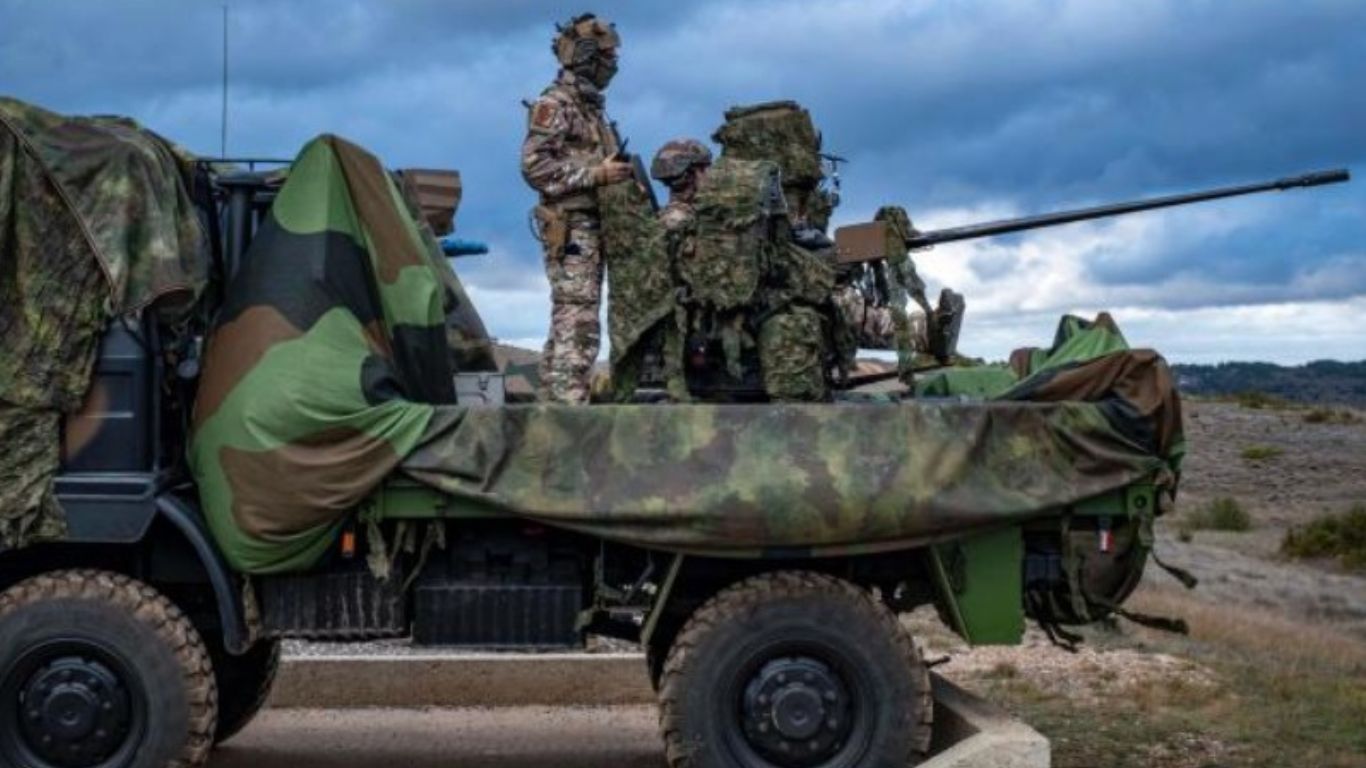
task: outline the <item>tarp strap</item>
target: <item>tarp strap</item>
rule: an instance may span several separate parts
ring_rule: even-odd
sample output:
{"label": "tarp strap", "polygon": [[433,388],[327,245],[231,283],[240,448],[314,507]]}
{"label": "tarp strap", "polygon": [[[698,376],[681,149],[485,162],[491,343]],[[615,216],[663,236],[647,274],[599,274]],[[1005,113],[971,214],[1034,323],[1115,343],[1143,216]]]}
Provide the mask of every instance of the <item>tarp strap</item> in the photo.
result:
{"label": "tarp strap", "polygon": [[1161,568],[1179,581],[1188,589],[1194,589],[1198,583],[1198,579],[1188,571],[1179,567],[1169,564],[1160,559],[1154,546],[1150,550],[1149,554],[1153,561]]}
{"label": "tarp strap", "polygon": [[1047,614],[1042,608],[1039,595],[1031,592],[1027,594],[1026,598],[1030,604],[1029,614],[1035,617],[1035,622],[1045,634],[1051,644],[1070,653],[1077,653],[1079,644],[1083,641],[1084,637],[1066,630],[1056,622],[1039,617],[1056,614]]}
{"label": "tarp strap", "polygon": [[1134,623],[1154,629],[1184,635],[1189,635],[1189,627],[1185,619],[1160,617],[1133,611],[1126,609],[1119,604],[1108,599],[1096,597],[1088,593],[1086,597],[1088,601],[1105,608],[1118,615]]}

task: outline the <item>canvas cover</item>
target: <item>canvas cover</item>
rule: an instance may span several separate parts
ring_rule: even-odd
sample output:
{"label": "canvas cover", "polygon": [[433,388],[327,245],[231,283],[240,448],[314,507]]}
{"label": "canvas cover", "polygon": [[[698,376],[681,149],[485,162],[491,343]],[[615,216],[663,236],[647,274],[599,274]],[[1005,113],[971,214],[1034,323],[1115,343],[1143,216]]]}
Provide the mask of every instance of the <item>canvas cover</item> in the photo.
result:
{"label": "canvas cover", "polygon": [[527,407],[496,409],[438,409],[427,437],[402,465],[406,473],[451,495],[453,505],[508,513],[634,545],[728,557],[827,555],[896,549],[994,526],[1039,518],[1077,501],[1154,477],[1169,488],[1173,478],[1166,458],[1136,430],[1111,421],[1117,411],[1092,402],[912,402],[892,403]]}
{"label": "canvas cover", "polygon": [[232,565],[249,572],[287,571],[308,566],[320,554],[344,519],[421,439],[435,403],[454,402],[452,371],[446,350],[443,264],[419,229],[394,182],[374,156],[336,136],[322,136],[304,147],[232,282],[206,350],[195,410],[190,458],[209,525]]}
{"label": "canvas cover", "polygon": [[1179,397],[1166,362],[1155,351],[1127,349],[1112,320],[1092,323],[1064,317],[1056,350],[1073,352],[986,399],[942,399],[804,404],[533,407],[494,409],[438,408],[422,442],[401,466],[408,475],[451,494],[453,506],[505,512],[631,544],[717,556],[829,555],[903,548],[988,527],[1039,519],[1071,504],[1142,481],[1156,482],[1161,500],[1173,497],[1184,450]]}
{"label": "canvas cover", "polygon": [[0,98],[0,339],[0,434],[6,450],[0,457],[0,547],[13,547],[62,535],[61,511],[52,496],[52,482],[58,469],[60,417],[79,409],[87,391],[100,336],[112,315],[134,313],[159,299],[175,296],[177,308],[187,306],[200,291],[208,271],[208,243],[187,186],[191,172],[191,160],[173,146],[127,119],[65,117],[13,99]]}

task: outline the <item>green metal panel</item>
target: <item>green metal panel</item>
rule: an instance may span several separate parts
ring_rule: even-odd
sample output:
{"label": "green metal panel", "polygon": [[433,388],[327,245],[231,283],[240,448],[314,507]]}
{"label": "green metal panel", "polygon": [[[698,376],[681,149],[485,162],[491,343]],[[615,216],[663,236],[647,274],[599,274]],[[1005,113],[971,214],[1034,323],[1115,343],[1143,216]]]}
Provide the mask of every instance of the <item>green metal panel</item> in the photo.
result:
{"label": "green metal panel", "polygon": [[1156,502],[1156,490],[1154,485],[1147,483],[1135,483],[1122,489],[1090,498],[1076,504],[1073,508],[1073,515],[1092,517],[1123,517],[1132,518],[1142,513],[1149,513]]}
{"label": "green metal panel", "polygon": [[471,519],[503,516],[495,510],[475,508],[468,504],[455,504],[453,498],[428,486],[410,480],[394,478],[388,481],[375,492],[368,501],[374,505],[375,519],[384,520]]}
{"label": "green metal panel", "polygon": [[931,546],[931,561],[943,604],[941,608],[957,632],[972,645],[1001,644],[1018,644],[1023,636],[1024,624],[1022,585],[1023,541],[1020,528],[1011,527],[971,536],[954,542]]}

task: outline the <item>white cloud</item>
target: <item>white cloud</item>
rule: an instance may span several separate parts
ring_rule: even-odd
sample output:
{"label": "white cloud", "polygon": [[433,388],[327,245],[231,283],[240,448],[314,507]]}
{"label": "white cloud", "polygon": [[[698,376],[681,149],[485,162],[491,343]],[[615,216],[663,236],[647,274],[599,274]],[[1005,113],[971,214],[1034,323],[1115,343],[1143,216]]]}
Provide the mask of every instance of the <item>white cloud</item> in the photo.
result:
{"label": "white cloud", "polygon": [[[648,152],[674,135],[708,136],[729,104],[794,97],[811,109],[831,148],[849,157],[842,214],[849,221],[868,216],[883,200],[906,203],[923,229],[1362,160],[1366,147],[1366,92],[1357,81],[1366,64],[1366,7],[1358,0],[1304,0],[1291,4],[1190,3],[1185,0],[1103,3],[1086,0],[995,0],[972,6],[935,0],[712,0],[696,3],[601,0],[597,9],[622,23],[624,68],[608,99],[635,151]],[[548,291],[524,216],[533,198],[515,170],[525,115],[518,103],[548,82],[555,68],[546,46],[553,22],[580,8],[527,0],[407,0],[398,3],[233,0],[232,153],[288,155],[318,131],[335,131],[371,147],[391,165],[460,167],[466,181],[460,233],[490,240],[495,253],[459,263],[491,330],[502,338],[541,339],[548,317]],[[917,259],[932,285],[949,284],[969,297],[965,345],[995,356],[1024,343],[1047,343],[1058,313],[1111,308],[1127,329],[1177,357],[1362,356],[1360,297],[1366,294],[1366,198],[1359,183],[1346,188],[1193,208],[939,248]],[[0,89],[63,111],[125,113],[197,151],[214,152],[218,147],[219,5],[160,0],[0,2]]]}

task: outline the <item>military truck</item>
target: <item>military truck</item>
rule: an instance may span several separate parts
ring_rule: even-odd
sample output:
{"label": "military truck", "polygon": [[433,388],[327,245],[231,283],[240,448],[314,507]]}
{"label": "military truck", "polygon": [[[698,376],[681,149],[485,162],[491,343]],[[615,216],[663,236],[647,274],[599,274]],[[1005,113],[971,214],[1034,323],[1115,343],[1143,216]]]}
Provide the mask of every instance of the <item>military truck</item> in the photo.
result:
{"label": "military truck", "polygon": [[[83,410],[64,416],[62,461],[53,485],[61,524],[0,545],[0,763],[41,768],[197,766],[260,711],[278,669],[281,640],[410,638],[415,644],[518,651],[582,647],[591,634],[639,642],[660,701],[662,735],[671,766],[908,766],[927,754],[933,721],[927,664],[896,616],[927,604],[970,644],[1018,642],[1029,617],[1066,642],[1066,627],[1120,612],[1151,554],[1153,519],[1173,498],[1181,448],[1179,402],[1160,356],[1127,348],[1112,321],[1064,320],[1057,341],[1011,370],[959,371],[921,398],[845,395],[830,403],[549,406],[500,402],[497,372],[486,370],[476,343],[448,356],[452,336],[469,343],[471,307],[422,224],[423,203],[360,148],[328,135],[311,142],[291,165],[272,170],[185,159],[134,125],[63,118],[4,103],[0,167],[24,182],[0,190],[5,216],[41,200],[71,225],[69,243],[107,261],[111,233],[97,200],[127,202],[154,176],[190,203],[176,227],[204,227],[204,279],[192,309],[120,311],[116,298],[105,316]],[[127,185],[83,186],[93,139],[111,148],[101,169]],[[45,263],[12,235],[0,254],[40,274]],[[32,341],[17,320],[5,337],[6,355]],[[13,462],[21,435],[13,421],[2,441]]]}

